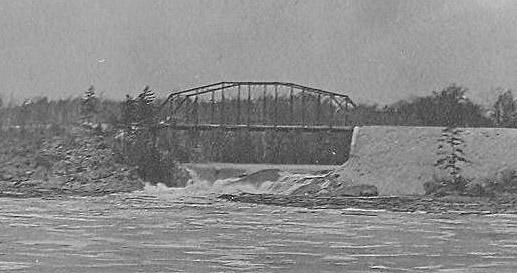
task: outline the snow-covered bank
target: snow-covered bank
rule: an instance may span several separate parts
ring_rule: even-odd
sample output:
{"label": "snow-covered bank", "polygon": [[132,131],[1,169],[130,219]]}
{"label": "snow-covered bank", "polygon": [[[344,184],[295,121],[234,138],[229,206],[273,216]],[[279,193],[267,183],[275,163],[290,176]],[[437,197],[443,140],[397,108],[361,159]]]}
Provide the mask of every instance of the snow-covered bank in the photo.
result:
{"label": "snow-covered bank", "polygon": [[[424,183],[431,180],[436,176],[442,175],[434,165],[437,159],[438,138],[441,136],[443,128],[439,127],[372,126],[356,127],[354,134],[354,144],[351,148],[350,158],[346,163],[333,172],[333,175],[338,176],[340,181],[352,185],[358,185],[363,184],[377,187],[380,195],[388,196],[393,195],[401,196],[408,195],[425,195]],[[461,128],[463,132],[461,136],[465,142],[464,153],[470,163],[462,165],[462,175],[466,178],[474,181],[497,176],[500,171],[506,169],[517,169],[517,130],[505,128]]]}

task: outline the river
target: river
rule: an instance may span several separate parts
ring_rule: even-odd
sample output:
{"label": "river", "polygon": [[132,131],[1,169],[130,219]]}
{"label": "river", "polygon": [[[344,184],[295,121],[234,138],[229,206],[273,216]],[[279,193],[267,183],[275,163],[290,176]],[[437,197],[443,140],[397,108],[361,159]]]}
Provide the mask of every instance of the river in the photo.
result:
{"label": "river", "polygon": [[100,197],[79,197],[15,199],[0,197],[0,272],[398,272],[517,272],[517,215],[472,215],[412,213],[329,209],[308,209],[237,203],[220,200],[209,194],[188,194],[183,190],[179,190],[148,187],[145,191],[126,194],[116,194]]}

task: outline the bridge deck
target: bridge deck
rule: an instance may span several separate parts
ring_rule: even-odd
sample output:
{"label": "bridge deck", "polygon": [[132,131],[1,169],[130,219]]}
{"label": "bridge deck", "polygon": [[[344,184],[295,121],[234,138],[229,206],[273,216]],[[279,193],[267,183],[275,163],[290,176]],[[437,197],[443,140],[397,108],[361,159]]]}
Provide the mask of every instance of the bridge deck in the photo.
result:
{"label": "bridge deck", "polygon": [[171,128],[177,130],[196,130],[207,131],[214,130],[235,131],[239,130],[258,131],[274,130],[279,131],[317,132],[321,131],[328,132],[339,132],[352,131],[354,127],[350,126],[330,126],[326,125],[318,126],[290,125],[258,125],[236,124],[165,124],[161,127],[167,128]]}

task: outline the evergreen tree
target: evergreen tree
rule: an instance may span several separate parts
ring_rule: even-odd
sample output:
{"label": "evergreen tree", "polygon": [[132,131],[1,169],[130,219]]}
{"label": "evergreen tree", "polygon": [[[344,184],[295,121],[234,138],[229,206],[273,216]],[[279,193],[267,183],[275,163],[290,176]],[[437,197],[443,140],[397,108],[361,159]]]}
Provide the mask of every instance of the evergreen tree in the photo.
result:
{"label": "evergreen tree", "polygon": [[125,159],[129,164],[138,166],[139,175],[144,179],[153,182],[163,182],[166,168],[174,166],[163,166],[162,158],[163,156],[160,152],[157,146],[158,140],[157,114],[158,112],[155,103],[155,94],[146,86],[142,92],[134,99],[127,94],[126,99],[122,104],[122,128],[126,133],[126,143],[128,147]]}
{"label": "evergreen tree", "polygon": [[464,150],[465,142],[461,135],[463,131],[455,127],[449,126],[442,130],[442,136],[438,140],[439,144],[437,153],[439,157],[435,163],[435,167],[446,171],[452,180],[449,186],[453,187],[454,189],[463,190],[466,185],[466,179],[461,176],[462,164],[469,163],[465,155]]}
{"label": "evergreen tree", "polygon": [[133,131],[136,127],[136,126],[138,119],[137,115],[138,111],[137,101],[130,96],[131,95],[126,95],[126,99],[122,102],[121,107],[121,118],[120,127],[128,133]]}
{"label": "evergreen tree", "polygon": [[156,125],[154,124],[157,120],[157,109],[155,103],[156,96],[150,89],[147,85],[142,92],[138,96],[136,99],[137,109],[137,122],[139,126],[146,127],[152,127]]}
{"label": "evergreen tree", "polygon": [[82,121],[85,123],[93,123],[95,120],[95,118],[98,113],[98,99],[95,93],[94,86],[92,85],[85,92],[81,102],[81,107],[80,114],[81,112]]}

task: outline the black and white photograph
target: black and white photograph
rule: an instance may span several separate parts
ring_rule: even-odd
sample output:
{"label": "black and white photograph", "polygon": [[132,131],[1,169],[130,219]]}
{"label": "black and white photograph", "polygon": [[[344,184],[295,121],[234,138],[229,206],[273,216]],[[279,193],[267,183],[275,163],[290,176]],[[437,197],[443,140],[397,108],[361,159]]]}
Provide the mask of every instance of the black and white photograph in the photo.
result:
{"label": "black and white photograph", "polygon": [[322,272],[517,273],[517,0],[0,0],[0,272],[59,273],[193,272],[304,273]]}

